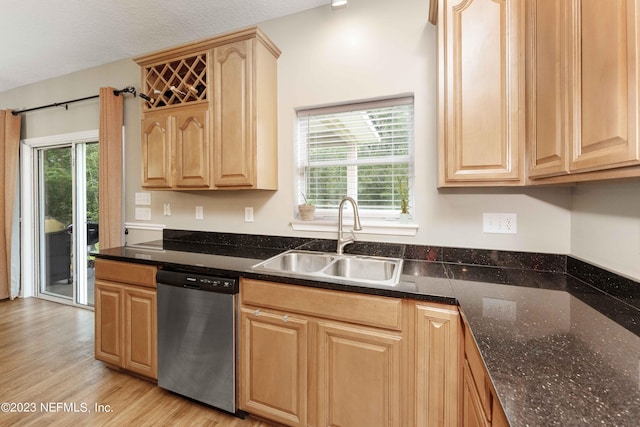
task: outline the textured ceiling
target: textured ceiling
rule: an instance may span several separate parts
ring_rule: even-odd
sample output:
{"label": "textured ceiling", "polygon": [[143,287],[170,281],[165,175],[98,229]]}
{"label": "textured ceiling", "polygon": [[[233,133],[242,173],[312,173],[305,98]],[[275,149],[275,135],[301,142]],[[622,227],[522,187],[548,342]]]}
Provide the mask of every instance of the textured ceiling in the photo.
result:
{"label": "textured ceiling", "polygon": [[329,6],[330,0],[1,0],[0,8],[0,92],[61,75],[211,36],[319,6]]}

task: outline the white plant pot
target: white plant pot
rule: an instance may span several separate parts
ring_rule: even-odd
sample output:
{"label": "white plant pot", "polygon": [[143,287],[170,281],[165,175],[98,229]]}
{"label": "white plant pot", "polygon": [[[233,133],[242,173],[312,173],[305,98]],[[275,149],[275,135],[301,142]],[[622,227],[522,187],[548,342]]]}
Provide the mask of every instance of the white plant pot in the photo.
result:
{"label": "white plant pot", "polygon": [[409,223],[410,215],[411,214],[405,213],[401,213],[399,217],[399,223],[402,224],[407,224]]}
{"label": "white plant pot", "polygon": [[302,205],[298,205],[299,215],[300,213],[300,219],[304,221],[309,221],[314,219],[315,207],[315,205],[311,205],[301,204]]}

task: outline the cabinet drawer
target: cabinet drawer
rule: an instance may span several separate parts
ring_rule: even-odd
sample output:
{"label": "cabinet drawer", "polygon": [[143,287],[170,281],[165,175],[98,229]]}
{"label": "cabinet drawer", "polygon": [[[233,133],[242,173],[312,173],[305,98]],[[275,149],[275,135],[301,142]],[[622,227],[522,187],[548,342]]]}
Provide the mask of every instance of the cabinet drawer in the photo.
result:
{"label": "cabinet drawer", "polygon": [[464,346],[465,350],[465,355],[473,381],[477,390],[484,412],[484,413],[489,421],[491,418],[491,396],[489,388],[487,375],[484,364],[478,349],[469,329],[465,329],[465,342]]}
{"label": "cabinet drawer", "polygon": [[156,287],[155,277],[157,269],[155,266],[152,266],[101,259],[96,259],[95,264],[95,275],[97,279],[137,285],[154,288]]}
{"label": "cabinet drawer", "polygon": [[365,295],[353,293],[326,290],[294,285],[289,285],[241,278],[241,300],[243,304],[252,305],[299,313],[319,317],[396,330],[401,330],[402,299]]}

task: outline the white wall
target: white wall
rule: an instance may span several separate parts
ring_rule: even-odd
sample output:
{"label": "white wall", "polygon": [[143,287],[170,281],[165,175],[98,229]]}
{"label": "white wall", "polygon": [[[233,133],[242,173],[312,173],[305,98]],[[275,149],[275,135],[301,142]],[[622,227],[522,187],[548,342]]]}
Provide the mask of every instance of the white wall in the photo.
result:
{"label": "white wall", "polygon": [[[152,223],[164,224],[170,228],[279,235],[335,238],[335,233],[294,232],[288,224],[293,215],[294,195],[293,185],[295,108],[411,92],[415,95],[416,197],[413,206],[420,227],[416,237],[362,236],[366,240],[395,241],[418,244],[559,253],[569,253],[571,239],[570,188],[437,190],[436,119],[436,29],[427,22],[428,2],[424,0],[349,0],[348,8],[332,11],[329,5],[259,24],[283,52],[278,62],[279,128],[279,192],[246,191],[234,192],[152,192]],[[126,60],[23,87],[0,94],[0,108],[25,108],[95,94],[100,86],[140,86],[139,68],[132,60]],[[96,128],[98,122],[97,101],[71,105],[68,111],[52,109],[25,114],[23,137],[33,137]],[[134,223],[135,193],[140,190],[140,102],[129,97],[125,102],[126,150],[126,221]],[[482,212],[514,212],[518,214],[518,235],[482,234]],[[244,206],[253,206],[255,213],[255,223],[244,223]],[[205,221],[194,220],[195,205],[204,206]],[[163,203],[171,203],[172,216],[163,216]]]}
{"label": "white wall", "polygon": [[571,251],[574,256],[596,265],[628,276],[633,279],[640,281],[640,183],[636,182],[611,184],[589,184],[577,186],[573,191],[572,202]]}

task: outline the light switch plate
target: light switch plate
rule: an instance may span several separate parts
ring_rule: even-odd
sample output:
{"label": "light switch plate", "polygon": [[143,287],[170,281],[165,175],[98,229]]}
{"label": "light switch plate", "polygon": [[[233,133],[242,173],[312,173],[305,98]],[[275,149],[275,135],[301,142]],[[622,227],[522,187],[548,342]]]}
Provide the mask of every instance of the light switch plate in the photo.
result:
{"label": "light switch plate", "polygon": [[135,204],[138,205],[151,205],[151,193],[147,192],[136,192],[135,195]]}
{"label": "light switch plate", "polygon": [[138,220],[151,220],[151,209],[149,208],[135,208],[135,219]]}
{"label": "light switch plate", "polygon": [[203,207],[201,206],[196,206],[195,211],[195,219],[198,220],[203,220],[204,218],[203,211]]}
{"label": "light switch plate", "polygon": [[254,222],[254,216],[253,207],[245,207],[245,222]]}

